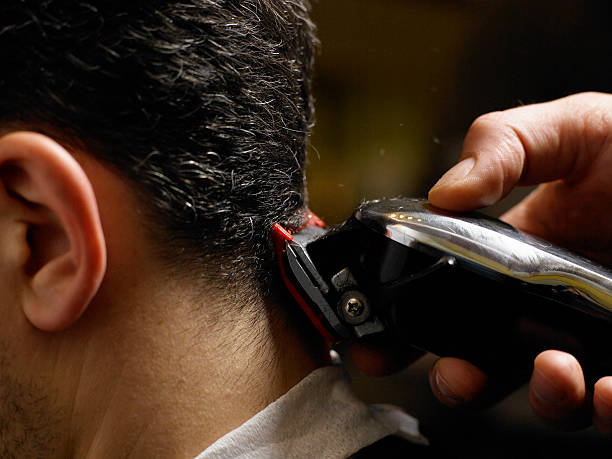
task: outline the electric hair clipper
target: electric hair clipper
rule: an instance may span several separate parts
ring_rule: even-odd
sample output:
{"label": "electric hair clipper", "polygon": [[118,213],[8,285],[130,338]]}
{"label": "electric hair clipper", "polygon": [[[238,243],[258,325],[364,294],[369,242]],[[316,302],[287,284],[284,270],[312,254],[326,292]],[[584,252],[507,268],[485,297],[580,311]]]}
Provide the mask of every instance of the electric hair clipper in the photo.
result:
{"label": "electric hair clipper", "polygon": [[276,224],[273,229],[280,270],[287,288],[321,334],[331,343],[347,340],[366,340],[372,336],[383,336],[399,350],[409,345],[438,355],[464,358],[492,374],[504,367],[529,372],[535,356],[544,349],[557,349],[572,353],[581,363],[589,379],[612,374],[612,271],[549,243],[522,233],[507,224],[479,213],[459,214],[437,209],[424,200],[399,198],[366,202],[359,207],[351,218],[337,228],[326,230],[320,221],[292,235]]}

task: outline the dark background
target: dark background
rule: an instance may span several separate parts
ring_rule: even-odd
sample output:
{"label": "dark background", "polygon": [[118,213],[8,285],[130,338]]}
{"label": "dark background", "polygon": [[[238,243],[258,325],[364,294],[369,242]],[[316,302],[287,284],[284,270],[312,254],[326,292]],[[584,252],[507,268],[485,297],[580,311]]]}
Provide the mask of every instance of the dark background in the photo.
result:
{"label": "dark background", "polygon": [[[581,91],[612,91],[612,2],[602,1],[464,0],[460,1],[358,0],[314,0],[313,15],[321,42],[315,68],[316,125],[313,133],[308,174],[311,208],[330,224],[345,220],[361,200],[400,195],[425,196],[428,189],[459,156],[462,138],[472,121],[482,113],[558,98]],[[428,449],[395,444],[394,455],[418,457],[595,457],[596,453],[610,458],[612,442],[592,429],[575,433],[560,432],[531,415],[524,388],[499,405],[478,414],[457,413],[437,405],[427,386],[427,371],[434,358],[428,357],[396,376],[373,381],[352,370],[356,388],[370,402],[394,402],[421,419],[423,430],[433,443]],[[496,216],[526,193],[520,190],[488,212]]]}

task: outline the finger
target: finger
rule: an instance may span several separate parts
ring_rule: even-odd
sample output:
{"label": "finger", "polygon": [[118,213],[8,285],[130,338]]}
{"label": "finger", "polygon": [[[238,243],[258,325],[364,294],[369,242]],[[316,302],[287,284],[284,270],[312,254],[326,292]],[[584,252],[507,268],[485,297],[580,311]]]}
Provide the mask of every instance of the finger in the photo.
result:
{"label": "finger", "polygon": [[436,206],[460,211],[473,209],[493,204],[505,196],[517,184],[531,184],[547,182],[558,179],[570,180],[581,175],[605,144],[612,129],[612,96],[604,94],[585,93],[546,103],[527,106],[481,116],[472,125],[465,138],[460,162],[443,176],[430,191],[429,200]]}
{"label": "finger", "polygon": [[612,376],[602,378],[595,384],[593,402],[593,424],[602,432],[608,434],[612,434]]}
{"label": "finger", "polygon": [[[552,184],[545,184],[535,189],[518,204],[512,208],[500,217],[502,220],[524,231],[534,235],[544,236],[549,240],[554,238],[557,233],[567,234],[567,228],[568,224],[563,220],[567,218],[567,212],[562,212],[562,206],[571,205],[567,196],[559,196],[555,191],[556,187]],[[561,241],[550,241],[558,243]]]}
{"label": "finger", "polygon": [[577,360],[571,355],[564,352],[550,350],[543,352],[536,357],[532,376],[529,386],[529,400],[534,412],[543,418],[567,427],[582,427],[586,420],[585,416],[587,407],[585,382],[582,370]]}
{"label": "finger", "polygon": [[612,166],[612,154],[606,161],[600,160],[593,163],[593,169],[582,182],[567,183],[562,181],[557,181],[540,185],[518,204],[500,218],[524,232],[544,238],[553,243],[567,248],[605,264],[612,264],[612,219],[601,217],[609,214],[612,207],[612,188],[609,183],[609,171]]}
{"label": "finger", "polygon": [[445,357],[436,361],[429,373],[429,379],[430,385],[435,396],[444,404],[450,407],[455,407],[469,403],[475,400],[483,391],[487,384],[487,377],[483,372],[473,365],[466,361],[455,358]]}

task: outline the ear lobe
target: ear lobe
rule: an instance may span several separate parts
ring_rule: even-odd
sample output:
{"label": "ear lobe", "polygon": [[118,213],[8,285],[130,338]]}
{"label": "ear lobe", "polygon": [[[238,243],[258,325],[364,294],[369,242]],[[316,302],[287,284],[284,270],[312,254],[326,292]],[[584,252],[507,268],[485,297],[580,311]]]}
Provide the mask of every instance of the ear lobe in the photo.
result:
{"label": "ear lobe", "polygon": [[22,280],[18,286],[23,310],[27,318],[35,327],[47,331],[56,331],[68,327],[79,318],[97,292],[103,278],[106,267],[106,248],[95,196],[90,182],[80,165],[62,146],[45,136],[31,132],[16,132],[0,138],[0,181],[11,200],[12,209],[20,208],[15,218],[27,226],[26,239],[19,242],[26,245],[27,260],[20,266],[10,267],[20,272],[17,278]]}

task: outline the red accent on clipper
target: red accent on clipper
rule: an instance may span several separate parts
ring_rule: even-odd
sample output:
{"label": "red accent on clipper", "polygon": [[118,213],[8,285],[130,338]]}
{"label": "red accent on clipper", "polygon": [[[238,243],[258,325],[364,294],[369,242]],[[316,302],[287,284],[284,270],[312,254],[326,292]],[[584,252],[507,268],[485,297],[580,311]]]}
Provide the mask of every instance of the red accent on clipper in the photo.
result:
{"label": "red accent on clipper", "polygon": [[299,229],[304,229],[313,226],[324,227],[326,226],[325,222],[310,210],[308,210],[305,215],[305,220],[303,226]]}
{"label": "red accent on clipper", "polygon": [[[337,341],[324,324],[322,315],[316,313],[302,296],[289,277],[286,270],[283,256],[286,251],[286,245],[292,241],[293,237],[290,232],[277,223],[274,223],[271,230],[271,236],[276,252],[278,264],[281,276],[285,285],[293,297],[318,331],[328,343],[335,343]],[[309,211],[310,216],[301,230],[311,226],[325,226],[321,219]]]}

